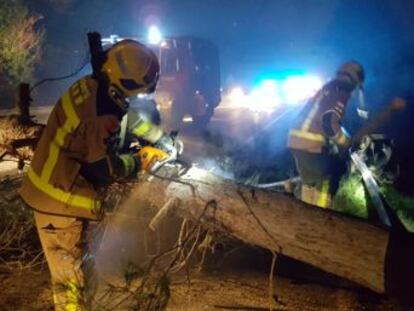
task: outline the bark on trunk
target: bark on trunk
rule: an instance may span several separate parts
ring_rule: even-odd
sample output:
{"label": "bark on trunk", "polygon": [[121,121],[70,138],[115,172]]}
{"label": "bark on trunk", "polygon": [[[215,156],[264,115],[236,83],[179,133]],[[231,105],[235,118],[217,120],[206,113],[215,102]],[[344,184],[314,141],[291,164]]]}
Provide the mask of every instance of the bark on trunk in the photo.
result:
{"label": "bark on trunk", "polygon": [[[256,245],[307,263],[326,271],[355,282],[379,293],[385,292],[387,251],[390,235],[387,229],[360,220],[305,204],[287,195],[254,189],[223,179],[199,168],[192,168],[186,175],[181,177],[179,182],[154,178],[149,182],[143,182],[136,190],[135,195],[147,198],[150,202],[160,208],[166,203],[182,216],[202,221],[206,226],[213,226],[251,245]],[[174,204],[170,203],[174,198]]]}

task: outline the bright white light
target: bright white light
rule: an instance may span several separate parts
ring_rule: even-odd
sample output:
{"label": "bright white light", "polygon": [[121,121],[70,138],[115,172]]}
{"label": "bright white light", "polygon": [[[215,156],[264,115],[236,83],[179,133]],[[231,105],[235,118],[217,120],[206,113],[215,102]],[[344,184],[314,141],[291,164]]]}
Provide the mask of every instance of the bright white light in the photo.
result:
{"label": "bright white light", "polygon": [[191,123],[193,122],[193,118],[189,115],[185,115],[182,119],[183,122],[186,123]]}
{"label": "bright white light", "polygon": [[274,80],[263,80],[260,87],[265,91],[268,92],[273,92],[277,91],[278,86],[276,81]]}
{"label": "bright white light", "polygon": [[279,93],[279,86],[276,80],[263,80],[257,88],[253,89],[249,96],[249,108],[255,111],[267,111],[274,110],[279,104],[280,106],[281,101]]}
{"label": "bright white light", "polygon": [[242,88],[240,87],[235,87],[229,92],[228,97],[232,106],[237,106],[243,105],[246,99],[246,95]]}
{"label": "bright white light", "polygon": [[237,86],[230,90],[226,95],[227,101],[232,108],[247,108],[255,112],[262,113],[262,112],[271,113],[283,104],[294,105],[303,103],[306,100],[310,98],[323,86],[323,82],[319,77],[310,75],[296,75],[292,76],[289,76],[285,79],[269,79],[263,80],[254,88],[250,92],[246,93],[241,87]]}
{"label": "bright white light", "polygon": [[160,31],[157,26],[150,26],[149,28],[148,35],[148,39],[149,43],[153,44],[157,44],[161,43],[162,39],[162,35]]}
{"label": "bright white light", "polygon": [[289,104],[297,104],[311,97],[321,88],[323,84],[321,79],[315,76],[292,76],[287,78],[284,82],[282,87],[283,95],[285,102]]}

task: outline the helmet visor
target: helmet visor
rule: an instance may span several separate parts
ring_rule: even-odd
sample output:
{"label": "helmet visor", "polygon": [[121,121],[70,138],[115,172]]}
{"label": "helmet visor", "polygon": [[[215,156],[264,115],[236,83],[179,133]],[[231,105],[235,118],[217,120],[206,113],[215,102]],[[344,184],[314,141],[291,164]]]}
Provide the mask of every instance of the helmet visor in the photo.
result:
{"label": "helmet visor", "polygon": [[158,72],[159,67],[157,63],[155,62],[150,65],[150,67],[143,78],[144,83],[146,84],[140,84],[135,81],[136,80],[130,79],[120,79],[120,82],[123,88],[131,93],[152,93],[155,91],[157,82],[158,82],[159,76],[159,70]]}

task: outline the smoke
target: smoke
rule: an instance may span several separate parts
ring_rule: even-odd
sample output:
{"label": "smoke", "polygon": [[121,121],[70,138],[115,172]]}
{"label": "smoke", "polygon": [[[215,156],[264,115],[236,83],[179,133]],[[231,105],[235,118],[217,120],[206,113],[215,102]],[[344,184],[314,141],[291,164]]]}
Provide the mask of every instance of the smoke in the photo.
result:
{"label": "smoke", "polygon": [[231,164],[231,159],[227,157],[221,161],[213,159],[207,158],[203,158],[201,159],[197,162],[198,166],[212,173],[225,179],[231,179],[231,180],[235,179],[235,175],[234,168],[232,169],[230,168]]}
{"label": "smoke", "polygon": [[[117,205],[114,210],[108,213],[103,221],[92,230],[89,239],[89,252],[85,259],[84,265],[88,267],[89,278],[88,290],[96,310],[136,310],[140,309],[151,310],[147,304],[163,304],[168,297],[168,287],[163,279],[164,272],[171,260],[168,251],[174,249],[177,240],[181,219],[174,215],[170,215],[161,221],[155,230],[149,228],[149,224],[158,211],[146,199],[148,195],[155,195],[148,192],[144,184],[136,188],[136,184],[130,193],[126,188],[117,194],[123,197],[122,202]],[[164,282],[162,286],[159,286],[159,282]]]}

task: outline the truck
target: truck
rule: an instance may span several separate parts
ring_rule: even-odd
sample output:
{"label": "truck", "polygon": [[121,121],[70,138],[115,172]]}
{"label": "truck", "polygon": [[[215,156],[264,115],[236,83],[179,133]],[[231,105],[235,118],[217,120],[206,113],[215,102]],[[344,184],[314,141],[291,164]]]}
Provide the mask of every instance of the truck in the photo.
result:
{"label": "truck", "polygon": [[[156,91],[153,99],[161,115],[162,121],[172,128],[179,129],[186,123],[190,123],[197,127],[205,127],[209,122],[214,112],[214,110],[219,104],[221,100],[220,83],[220,65],[218,48],[210,41],[206,39],[196,37],[185,36],[181,37],[175,37],[165,38],[160,42],[156,44],[152,43],[148,43],[138,38],[127,38],[137,40],[147,45],[155,52],[159,59],[160,65],[160,77]],[[102,39],[103,44],[113,44],[125,38],[112,35],[109,39]],[[149,100],[142,97],[141,100]]]}

